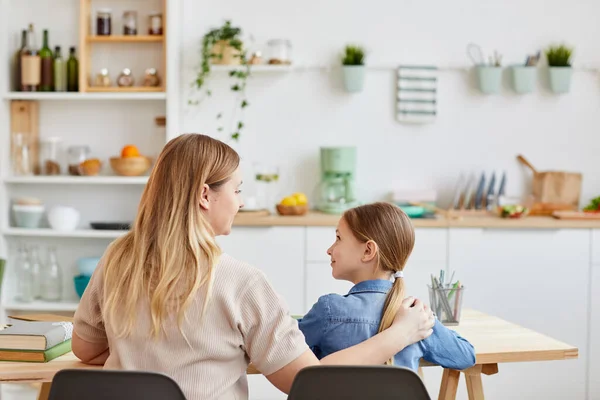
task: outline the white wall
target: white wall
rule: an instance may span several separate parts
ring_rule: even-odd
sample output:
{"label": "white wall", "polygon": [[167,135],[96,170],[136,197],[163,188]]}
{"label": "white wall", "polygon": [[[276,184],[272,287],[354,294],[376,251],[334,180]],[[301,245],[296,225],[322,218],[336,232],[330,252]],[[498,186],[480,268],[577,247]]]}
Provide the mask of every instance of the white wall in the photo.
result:
{"label": "white wall", "polygon": [[[558,96],[550,94],[542,72],[536,92],[523,96],[514,94],[508,85],[508,73],[502,95],[485,97],[474,88],[472,74],[457,70],[440,72],[439,115],[435,123],[424,126],[401,125],[394,118],[395,71],[391,70],[369,70],[364,93],[349,95],[342,90],[339,72],[311,69],[284,74],[263,74],[253,77],[248,89],[249,106],[245,115],[246,129],[238,146],[247,164],[260,160],[278,163],[284,170],[282,185],[287,190],[312,191],[318,179],[318,146],[348,144],[359,146],[358,182],[362,199],[366,201],[378,199],[387,194],[394,181],[431,182],[447,200],[461,171],[507,169],[509,194],[519,194],[530,174],[515,161],[516,154],[523,153],[540,169],[565,169],[584,172],[582,203],[600,191],[600,176],[597,172],[596,153],[600,146],[599,123],[600,89],[595,72],[575,71],[570,95]],[[456,1],[308,0],[301,2],[223,0],[219,1],[183,0],[183,45],[181,126],[183,130],[216,134],[215,115],[222,110],[228,118],[233,107],[225,73],[214,74],[211,80],[214,91],[221,93],[199,107],[186,107],[189,90],[199,58],[202,34],[228,17],[261,45],[274,36],[288,38],[293,42],[294,62],[301,65],[323,65],[337,62],[336,58],[346,42],[360,42],[369,49],[368,64],[393,66],[403,63],[427,63],[440,66],[470,66],[465,50],[467,42],[474,41],[490,51],[496,49],[503,54],[505,65],[523,61],[527,55],[552,43],[564,41],[575,46],[574,65],[600,66],[600,54],[597,50],[599,2],[581,0],[570,3],[558,0],[496,1],[460,0]]]}

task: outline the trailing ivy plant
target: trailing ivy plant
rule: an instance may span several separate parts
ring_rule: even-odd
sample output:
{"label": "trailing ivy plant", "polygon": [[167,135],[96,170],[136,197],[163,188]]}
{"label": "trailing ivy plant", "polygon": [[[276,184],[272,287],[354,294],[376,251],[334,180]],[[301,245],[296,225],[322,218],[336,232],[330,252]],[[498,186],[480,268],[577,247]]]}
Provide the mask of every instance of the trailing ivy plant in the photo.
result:
{"label": "trailing ivy plant", "polygon": [[[247,79],[250,74],[250,66],[246,60],[246,53],[241,38],[242,30],[231,25],[231,21],[225,21],[224,25],[218,28],[212,29],[203,36],[201,54],[202,60],[200,69],[192,86],[199,90],[205,90],[206,97],[211,97],[212,91],[205,86],[211,70],[211,61],[218,58],[222,58],[222,54],[213,54],[212,51],[216,43],[220,41],[224,42],[238,51],[242,68],[238,69],[234,69],[228,73],[234,80],[229,89],[236,94],[235,104],[232,119],[232,124],[230,136],[232,140],[238,141],[240,137],[240,133],[244,126],[242,119],[243,111],[249,104],[245,93]],[[217,120],[222,121],[223,112],[217,114]],[[220,121],[218,131],[221,132],[225,129]],[[188,104],[198,104],[198,101],[189,100]],[[240,112],[240,118],[236,119],[238,108]]]}

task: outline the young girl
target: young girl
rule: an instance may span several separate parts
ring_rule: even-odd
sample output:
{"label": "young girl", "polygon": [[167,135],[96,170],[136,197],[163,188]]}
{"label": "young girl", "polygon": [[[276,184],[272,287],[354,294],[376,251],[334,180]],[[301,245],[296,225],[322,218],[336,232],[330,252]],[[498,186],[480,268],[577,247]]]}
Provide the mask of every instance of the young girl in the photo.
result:
{"label": "young girl", "polygon": [[[309,346],[318,358],[359,343],[389,327],[404,297],[404,267],[413,248],[415,239],[414,229],[408,216],[397,206],[386,203],[374,203],[347,210],[338,223],[335,242],[326,252],[331,258],[332,275],[335,279],[351,281],[354,285],[347,295],[330,294],[321,297],[308,313],[298,322]],[[473,366],[475,362],[474,348],[469,342],[436,320],[432,335],[424,340],[408,346],[386,363],[410,368],[417,371],[420,358],[446,368],[461,370]]]}

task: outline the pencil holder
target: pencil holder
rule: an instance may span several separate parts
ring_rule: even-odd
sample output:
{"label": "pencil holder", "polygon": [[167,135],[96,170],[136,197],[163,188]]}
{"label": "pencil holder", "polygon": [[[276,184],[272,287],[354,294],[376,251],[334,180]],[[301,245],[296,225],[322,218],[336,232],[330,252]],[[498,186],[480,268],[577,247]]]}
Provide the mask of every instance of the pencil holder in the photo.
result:
{"label": "pencil holder", "polygon": [[451,326],[459,325],[462,308],[462,302],[465,288],[462,286],[455,288],[449,285],[445,287],[433,287],[428,285],[429,292],[430,306],[440,322],[444,325]]}
{"label": "pencil holder", "polygon": [[495,94],[499,93],[501,88],[502,74],[502,67],[486,66],[477,66],[476,69],[477,76],[479,88],[483,94]]}
{"label": "pencil holder", "polygon": [[512,74],[512,81],[515,92],[522,94],[533,92],[535,87],[536,79],[536,67],[532,66],[511,66]]}

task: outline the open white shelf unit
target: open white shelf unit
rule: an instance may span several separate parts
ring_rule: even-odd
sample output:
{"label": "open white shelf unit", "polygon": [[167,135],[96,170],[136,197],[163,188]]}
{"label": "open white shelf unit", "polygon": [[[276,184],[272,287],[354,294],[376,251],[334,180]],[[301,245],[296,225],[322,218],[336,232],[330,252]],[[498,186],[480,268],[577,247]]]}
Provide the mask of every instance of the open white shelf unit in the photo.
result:
{"label": "open white shelf unit", "polygon": [[24,303],[16,301],[7,302],[3,306],[4,309],[8,311],[46,311],[50,312],[55,311],[69,312],[73,311],[73,312],[77,309],[79,302],[74,301],[49,302],[45,301],[36,300],[29,303]]}
{"label": "open white shelf unit", "polygon": [[3,180],[7,184],[14,184],[41,185],[54,184],[77,185],[145,185],[148,180],[148,176],[136,177],[106,176],[23,176],[21,177],[8,177]]}
{"label": "open white shelf unit", "polygon": [[35,229],[17,228],[10,227],[2,231],[2,234],[6,236],[17,237],[43,237],[66,238],[88,238],[109,239],[113,239],[123,235],[128,231],[122,230],[105,230],[83,229],[78,229],[71,231],[62,231],[46,228]]}
{"label": "open white shelf unit", "polygon": [[159,100],[163,101],[167,99],[167,94],[163,92],[148,92],[116,93],[101,93],[57,92],[44,93],[40,92],[8,92],[3,95],[4,100],[20,100],[57,101],[101,100]]}

